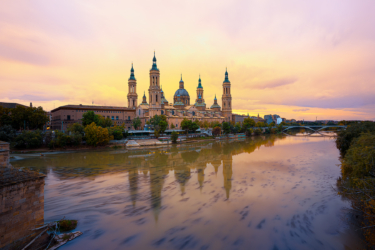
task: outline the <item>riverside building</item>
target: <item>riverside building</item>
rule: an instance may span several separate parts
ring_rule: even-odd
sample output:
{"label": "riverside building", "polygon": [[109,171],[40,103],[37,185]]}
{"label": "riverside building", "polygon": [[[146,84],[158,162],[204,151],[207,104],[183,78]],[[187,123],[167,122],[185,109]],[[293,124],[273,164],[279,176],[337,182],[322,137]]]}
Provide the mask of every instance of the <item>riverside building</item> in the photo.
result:
{"label": "riverside building", "polygon": [[[226,70],[224,80],[222,86],[223,93],[222,94],[222,107],[218,104],[216,95],[211,106],[207,106],[204,96],[204,90],[201,78],[199,76],[195,102],[193,103],[188,92],[184,87],[184,82],[181,75],[177,90],[175,92],[173,99],[173,103],[169,103],[166,99],[163,91],[161,87],[160,72],[157,66],[155,54],[154,54],[152,67],[150,70],[150,82],[148,92],[148,104],[145,92],[142,99],[142,103],[136,108],[136,116],[141,118],[143,128],[147,121],[155,115],[166,115],[169,129],[172,125],[177,128],[180,128],[183,119],[196,120],[203,122],[215,122],[232,121],[232,108],[231,85],[228,77],[228,73]],[[134,74],[134,70],[132,65],[129,81],[129,89],[136,89],[136,80]],[[135,103],[133,97],[137,95],[128,95],[128,103]]]}

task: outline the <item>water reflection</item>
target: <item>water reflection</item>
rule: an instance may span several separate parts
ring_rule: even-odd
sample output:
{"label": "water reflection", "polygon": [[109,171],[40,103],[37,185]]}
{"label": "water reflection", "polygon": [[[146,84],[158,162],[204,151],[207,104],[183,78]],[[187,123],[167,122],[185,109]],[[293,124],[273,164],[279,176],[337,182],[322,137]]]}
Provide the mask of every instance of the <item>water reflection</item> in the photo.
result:
{"label": "water reflection", "polygon": [[82,238],[67,245],[65,249],[121,249],[125,247],[129,249],[285,249],[343,249],[359,245],[359,239],[342,218],[345,214],[342,209],[348,205],[337,196],[331,185],[335,183],[340,170],[335,166],[338,162],[338,153],[332,141],[326,138],[303,138],[274,136],[259,137],[242,141],[233,141],[211,142],[150,149],[96,151],[61,154],[51,154],[44,157],[22,156],[28,159],[11,162],[16,167],[29,167],[47,174],[45,196],[45,220],[58,218],[64,215],[79,219],[79,230],[84,231]]}

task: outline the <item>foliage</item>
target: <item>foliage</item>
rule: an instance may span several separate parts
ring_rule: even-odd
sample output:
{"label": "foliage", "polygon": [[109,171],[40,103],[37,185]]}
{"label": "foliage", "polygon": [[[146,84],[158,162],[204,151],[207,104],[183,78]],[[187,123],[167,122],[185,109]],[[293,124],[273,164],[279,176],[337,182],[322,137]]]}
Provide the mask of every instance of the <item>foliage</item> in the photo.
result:
{"label": "foliage", "polygon": [[219,126],[215,126],[217,127],[213,128],[212,134],[214,135],[212,136],[219,136],[221,133],[221,128]]}
{"label": "foliage", "polygon": [[151,124],[154,128],[159,125],[160,121],[164,119],[161,119],[166,116],[162,115],[162,116],[157,115],[153,115],[155,116],[151,118],[150,121],[150,126]]}
{"label": "foliage", "polygon": [[188,132],[191,126],[192,122],[192,121],[185,118],[184,118],[182,122],[181,121],[181,126],[182,130],[185,130],[186,134],[187,136],[188,134]]}
{"label": "foliage", "polygon": [[223,122],[223,130],[224,134],[229,134],[231,130],[230,128],[230,124],[227,122]]}
{"label": "foliage", "polygon": [[197,122],[192,122],[190,125],[189,130],[190,130],[194,133],[200,128],[199,124],[195,123]]}
{"label": "foliage", "polygon": [[173,143],[176,143],[178,138],[178,133],[174,131],[172,131],[171,135],[171,139]]}
{"label": "foliage", "polygon": [[269,127],[272,127],[276,125],[274,121],[272,121],[269,125]]}
{"label": "foliage", "polygon": [[[340,193],[351,200],[352,206],[354,210],[361,212],[363,225],[362,230],[370,249],[374,249],[375,245],[375,171],[374,173],[375,167],[375,133],[363,133],[358,137],[353,138],[348,135],[354,135],[360,128],[364,129],[364,127],[360,126],[350,131],[353,133],[344,135],[348,138],[352,138],[352,141],[342,160],[341,171],[342,169],[342,178],[338,178],[338,186],[341,192]],[[354,126],[357,124],[353,124],[350,126]]]}
{"label": "foliage", "polygon": [[257,122],[255,126],[259,128],[264,127],[266,127],[265,123],[261,122]]}
{"label": "foliage", "polygon": [[14,147],[17,148],[22,149],[26,148],[28,149],[41,147],[43,143],[43,136],[41,131],[40,130],[36,130],[34,131],[24,131],[19,135],[15,138],[14,143]]}
{"label": "foliage", "polygon": [[258,128],[254,130],[254,135],[261,135],[262,134],[262,130],[259,128]]}
{"label": "foliage", "polygon": [[67,129],[69,132],[73,133],[77,132],[80,133],[83,137],[84,135],[84,129],[83,125],[82,125],[78,123],[74,123],[74,124],[69,125]]}
{"label": "foliage", "polygon": [[87,126],[93,124],[91,123],[95,123],[96,126],[100,125],[99,122],[99,116],[94,113],[94,111],[88,111],[84,113],[82,117],[82,125],[86,127]]}
{"label": "foliage", "polygon": [[233,129],[234,134],[241,132],[242,128],[240,123],[238,122],[237,122],[234,127],[234,131]]}
{"label": "foliage", "polygon": [[116,140],[120,140],[123,139],[123,129],[124,131],[123,127],[119,126],[113,126],[115,127],[107,128],[110,136],[114,136],[112,137]]}
{"label": "foliage", "polygon": [[339,150],[343,157],[345,154],[349,148],[353,140],[361,135],[361,133],[374,132],[375,132],[375,123],[373,122],[365,121],[367,122],[355,123],[347,126],[346,130],[345,130],[338,133],[338,136],[336,140],[336,146]]}
{"label": "foliage", "polygon": [[111,127],[113,123],[112,124],[112,120],[109,117],[105,118],[105,116],[99,115],[97,115],[99,120],[98,124],[96,124],[104,128],[109,127]]}
{"label": "foliage", "polygon": [[220,127],[221,129],[222,125],[222,124],[216,121],[212,121],[214,122],[211,122],[210,126],[211,128]]}
{"label": "foliage", "polygon": [[160,130],[159,129],[155,129],[154,132],[154,136],[157,138],[161,137],[160,136]]}
{"label": "foliage", "polygon": [[249,118],[245,118],[242,125],[244,131],[245,131],[249,128],[251,128],[255,126],[255,121],[252,119],[248,117]]}
{"label": "foliage", "polygon": [[[286,124],[283,122],[281,123],[277,126],[277,132],[282,132],[283,128],[283,125]],[[284,123],[284,124],[283,124],[283,123]]]}
{"label": "foliage", "polygon": [[167,128],[168,124],[166,121],[162,120],[159,122],[159,130],[161,134],[163,134]]}
{"label": "foliage", "polygon": [[206,129],[208,129],[210,127],[210,123],[208,121],[204,121],[203,123],[203,127]]}
{"label": "foliage", "polygon": [[0,127],[0,141],[11,142],[16,136],[16,132],[12,127],[11,125],[4,125]]}
{"label": "foliage", "polygon": [[245,132],[246,136],[249,137],[253,134],[253,129],[252,128],[248,128]]}
{"label": "foliage", "polygon": [[42,107],[30,107],[18,106],[11,109],[0,107],[0,126],[7,125],[12,125],[13,128],[17,130],[26,128],[34,130],[35,129],[42,129],[45,124],[49,121],[49,117]]}
{"label": "foliage", "polygon": [[113,136],[110,136],[108,130],[109,129],[103,128],[101,127],[96,125],[95,122],[90,123],[92,124],[86,126],[84,130],[85,132],[86,141],[87,145],[98,146],[104,145],[108,144],[110,140],[113,140]]}
{"label": "foliage", "polygon": [[133,119],[132,124],[135,130],[137,130],[141,125],[141,119],[138,117],[137,117]]}
{"label": "foliage", "polygon": [[170,128],[173,129],[175,128],[175,126],[172,122]]}
{"label": "foliage", "polygon": [[344,178],[349,176],[355,180],[359,178],[374,177],[375,175],[375,134],[368,133],[364,133],[359,137],[354,139],[350,147],[347,151],[343,160],[342,165],[342,172]]}

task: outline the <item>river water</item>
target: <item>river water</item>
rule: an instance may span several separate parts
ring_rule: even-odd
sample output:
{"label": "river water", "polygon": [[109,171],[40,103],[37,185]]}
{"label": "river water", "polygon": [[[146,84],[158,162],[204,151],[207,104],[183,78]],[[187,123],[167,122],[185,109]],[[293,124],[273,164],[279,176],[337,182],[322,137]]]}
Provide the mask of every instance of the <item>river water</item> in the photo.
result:
{"label": "river water", "polygon": [[45,222],[64,218],[79,220],[77,230],[82,231],[83,235],[65,245],[61,249],[281,249],[357,249],[363,247],[357,230],[350,222],[350,203],[339,196],[335,190],[337,179],[340,175],[339,154],[332,139],[325,138],[282,136],[258,137],[241,141],[206,142],[169,147],[127,150],[119,149],[50,154],[44,156],[21,154],[22,159],[10,162],[16,167],[28,167],[47,174],[45,188]]}

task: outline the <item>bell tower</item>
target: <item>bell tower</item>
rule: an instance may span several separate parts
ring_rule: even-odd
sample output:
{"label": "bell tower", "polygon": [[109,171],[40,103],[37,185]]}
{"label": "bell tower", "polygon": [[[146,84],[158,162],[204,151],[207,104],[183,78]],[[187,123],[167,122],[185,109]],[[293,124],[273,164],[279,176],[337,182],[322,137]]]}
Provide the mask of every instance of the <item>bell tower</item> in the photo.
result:
{"label": "bell tower", "polygon": [[228,78],[228,73],[226,69],[225,75],[225,79],[223,82],[223,86],[222,105],[222,114],[225,118],[225,122],[226,120],[228,122],[232,120],[232,105],[231,88],[231,84]]}
{"label": "bell tower", "polygon": [[148,90],[149,92],[149,114],[150,118],[154,116],[155,115],[161,115],[161,103],[162,99],[161,98],[160,77],[160,72],[158,68],[157,67],[155,53],[154,51],[153,63],[152,67],[150,71],[150,85]]}
{"label": "bell tower", "polygon": [[128,101],[128,108],[130,108],[134,109],[138,106],[137,104],[137,100],[138,96],[136,90],[136,79],[134,75],[133,63],[132,65],[130,77],[128,80],[128,93],[127,97]]}

